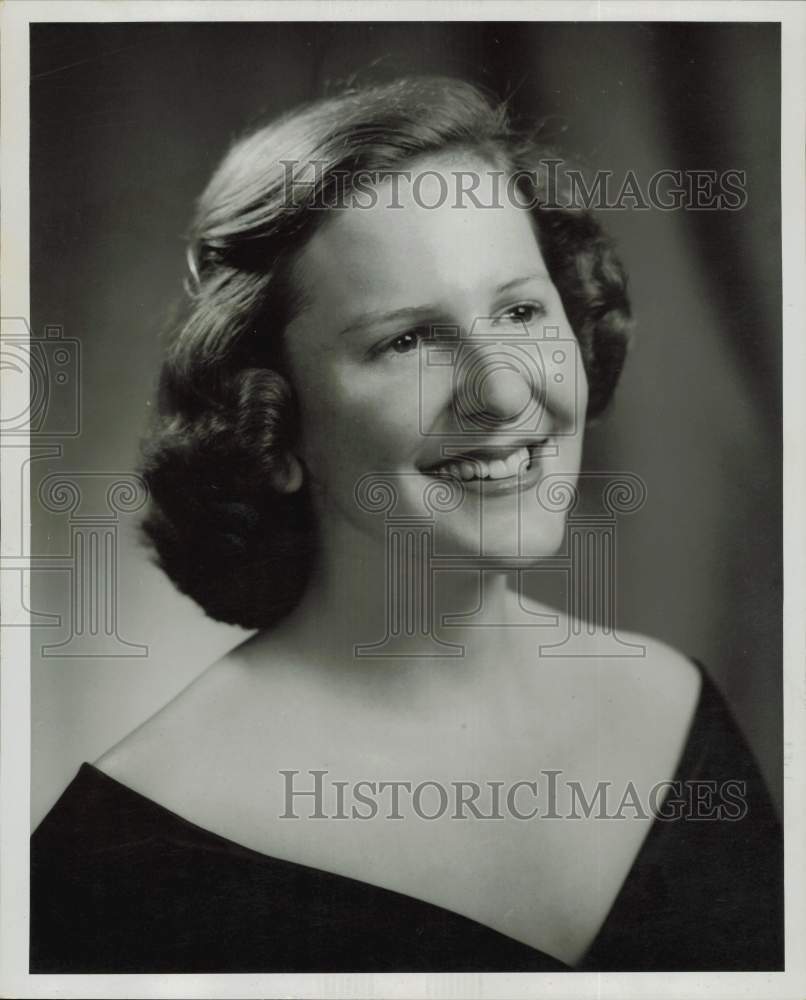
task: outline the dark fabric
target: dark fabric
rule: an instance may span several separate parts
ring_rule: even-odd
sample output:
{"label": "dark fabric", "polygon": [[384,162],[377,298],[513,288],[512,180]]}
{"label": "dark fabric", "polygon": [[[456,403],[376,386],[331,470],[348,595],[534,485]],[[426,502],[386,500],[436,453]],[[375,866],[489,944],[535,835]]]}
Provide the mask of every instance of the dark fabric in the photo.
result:
{"label": "dark fabric", "polygon": [[[86,763],[31,838],[31,973],[438,971],[572,971],[558,960],[450,911],[358,881],[259,854],[195,826],[112,779]],[[754,760],[716,689],[704,675],[702,692],[675,781],[745,781],[747,812],[743,819],[694,819],[689,808],[675,821],[656,820],[600,932],[578,970],[774,970],[783,968],[782,840],[780,827]]]}

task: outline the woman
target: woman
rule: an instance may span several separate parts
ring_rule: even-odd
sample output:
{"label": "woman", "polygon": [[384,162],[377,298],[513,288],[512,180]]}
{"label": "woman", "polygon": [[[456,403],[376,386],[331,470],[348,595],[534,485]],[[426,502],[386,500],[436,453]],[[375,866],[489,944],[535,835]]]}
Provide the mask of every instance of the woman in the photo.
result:
{"label": "woman", "polygon": [[[163,369],[159,420],[147,446],[144,471],[154,498],[146,529],[167,574],[213,617],[259,630],[77,778],[33,836],[31,971],[482,971],[586,969],[768,969],[781,967],[779,831],[757,768],[718,695],[696,663],[647,636],[622,636],[624,655],[613,656],[595,629],[578,631],[573,655],[556,655],[573,623],[519,592],[520,570],[555,555],[563,540],[565,511],[547,498],[556,483],[572,491],[579,470],[584,426],[606,408],[622,366],[630,321],[624,274],[612,248],[591,213],[572,207],[557,176],[541,168],[549,155],[467,83],[418,78],[345,94],[298,110],[235,144],[199,201],[190,250],[190,304]],[[598,789],[613,791],[618,809],[590,805]]]}

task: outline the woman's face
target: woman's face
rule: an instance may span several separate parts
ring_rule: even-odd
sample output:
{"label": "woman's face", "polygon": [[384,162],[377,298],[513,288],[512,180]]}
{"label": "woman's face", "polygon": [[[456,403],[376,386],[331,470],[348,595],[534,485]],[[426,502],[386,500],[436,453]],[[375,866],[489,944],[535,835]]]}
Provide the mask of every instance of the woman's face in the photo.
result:
{"label": "woman's face", "polygon": [[[493,169],[474,158],[431,157],[410,164],[413,184],[399,178],[376,185],[372,207],[351,206],[333,214],[307,244],[294,270],[306,304],[286,330],[286,345],[302,420],[298,452],[316,503],[322,536],[347,524],[382,540],[385,516],[369,509],[366,477],[373,474],[395,492],[394,519],[425,515],[434,520],[438,552],[455,555],[536,556],[554,553],[562,539],[564,514],[541,503],[550,475],[574,482],[579,468],[588,389],[577,345],[557,291],[547,273],[529,213],[495,194]],[[480,179],[474,199],[456,192],[457,170],[473,170]],[[434,512],[434,498],[439,499],[439,483],[450,488],[453,509]]]}

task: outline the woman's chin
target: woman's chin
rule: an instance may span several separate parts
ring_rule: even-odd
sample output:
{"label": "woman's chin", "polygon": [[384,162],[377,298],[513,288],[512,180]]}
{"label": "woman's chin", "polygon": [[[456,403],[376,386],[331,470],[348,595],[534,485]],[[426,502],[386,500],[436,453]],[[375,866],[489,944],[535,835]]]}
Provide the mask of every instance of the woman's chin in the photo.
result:
{"label": "woman's chin", "polygon": [[564,517],[550,515],[539,519],[532,518],[530,523],[510,522],[503,524],[488,521],[460,527],[455,524],[438,523],[435,538],[434,552],[437,557],[448,557],[466,562],[469,567],[496,564],[504,568],[521,568],[528,563],[555,556],[564,542]]}

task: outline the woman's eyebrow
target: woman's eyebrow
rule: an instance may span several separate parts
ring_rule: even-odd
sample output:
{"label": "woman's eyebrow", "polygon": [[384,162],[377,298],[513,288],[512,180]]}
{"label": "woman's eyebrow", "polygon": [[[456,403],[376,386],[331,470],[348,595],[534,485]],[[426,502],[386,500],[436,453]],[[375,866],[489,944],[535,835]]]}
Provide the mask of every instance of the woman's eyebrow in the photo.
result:
{"label": "woman's eyebrow", "polygon": [[532,281],[550,282],[550,277],[546,271],[538,271],[516,278],[510,280],[496,287],[496,293],[499,294],[512,290],[514,288]]}
{"label": "woman's eyebrow", "polygon": [[421,322],[432,320],[443,312],[435,305],[422,305],[414,307],[406,307],[389,311],[378,311],[365,313],[356,318],[339,332],[338,336],[353,334],[367,328],[390,322],[402,320],[413,322]]}
{"label": "woman's eyebrow", "polygon": [[[389,311],[377,311],[365,313],[359,316],[352,321],[338,333],[339,337],[349,334],[354,334],[369,327],[377,326],[386,323],[404,320],[410,322],[423,322],[434,319],[444,313],[444,309],[434,305],[425,304],[420,306],[405,307]],[[531,281],[549,282],[550,278],[547,272],[538,271],[506,281],[495,288],[495,294],[499,295]]]}

